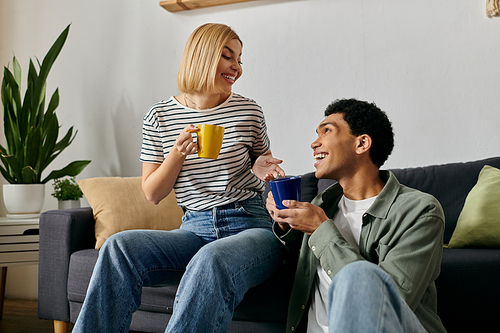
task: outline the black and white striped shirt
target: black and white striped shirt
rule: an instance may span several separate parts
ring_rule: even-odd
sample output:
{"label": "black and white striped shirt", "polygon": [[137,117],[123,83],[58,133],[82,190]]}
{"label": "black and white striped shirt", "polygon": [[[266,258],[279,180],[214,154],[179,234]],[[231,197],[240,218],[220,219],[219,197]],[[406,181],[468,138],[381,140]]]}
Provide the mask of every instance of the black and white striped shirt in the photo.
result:
{"label": "black and white striped shirt", "polygon": [[[218,158],[214,160],[198,158],[197,154],[188,155],[182,167],[174,186],[178,205],[194,211],[206,210],[218,206],[251,198],[263,192],[265,184],[252,173],[250,155],[258,156],[267,152],[270,147],[263,111],[255,101],[233,93],[227,100],[215,108],[204,110],[196,110],[183,106],[173,97],[159,102],[152,106],[144,118],[143,127],[143,140],[140,161],[150,163],[162,163],[165,157],[173,146],[179,134],[187,125],[192,124],[196,126],[203,123],[217,125],[225,127],[224,136],[221,151]],[[192,134],[196,142],[196,133]]]}

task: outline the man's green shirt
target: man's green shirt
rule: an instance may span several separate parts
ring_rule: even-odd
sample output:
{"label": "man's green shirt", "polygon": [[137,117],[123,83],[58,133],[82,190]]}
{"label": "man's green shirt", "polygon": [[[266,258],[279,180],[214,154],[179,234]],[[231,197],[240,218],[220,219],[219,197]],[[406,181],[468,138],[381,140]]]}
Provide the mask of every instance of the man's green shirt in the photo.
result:
{"label": "man's green shirt", "polygon": [[331,186],[313,199],[312,203],[322,208],[330,219],[324,222],[311,236],[292,229],[284,235],[280,235],[280,227],[275,225],[275,233],[285,246],[290,261],[298,263],[288,311],[287,332],[295,331],[299,323],[307,312],[317,269],[319,263],[331,279],[347,264],[360,260],[367,260],[376,264],[390,274],[398,286],[402,296],[428,332],[446,332],[437,314],[437,294],[434,280],[439,276],[442,254],[444,225],[444,215],[441,205],[433,196],[402,185],[390,171],[381,171],[382,179],[386,180],[386,184],[372,205],[364,215],[360,237],[359,249],[351,245],[344,239],[332,220],[344,191],[338,183]]}

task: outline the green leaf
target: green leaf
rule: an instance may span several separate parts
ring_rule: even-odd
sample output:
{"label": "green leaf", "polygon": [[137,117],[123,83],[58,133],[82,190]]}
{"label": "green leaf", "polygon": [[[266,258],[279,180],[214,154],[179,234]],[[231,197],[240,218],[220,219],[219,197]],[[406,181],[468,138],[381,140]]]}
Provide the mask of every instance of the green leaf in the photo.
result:
{"label": "green leaf", "polygon": [[[15,179],[19,180],[21,177],[21,169],[20,169],[18,161],[16,157],[12,155],[1,155],[0,158],[5,166],[6,166],[6,169],[9,173],[11,179]],[[7,178],[5,179],[9,181]]]}
{"label": "green leaf", "polygon": [[78,131],[75,132],[73,136],[72,132],[73,134],[73,126],[71,126],[64,137],[58,142],[54,148],[55,151],[59,151],[61,152],[67,147],[71,144],[74,139],[75,138]]}
{"label": "green leaf", "polygon": [[31,112],[35,112],[38,110],[34,106],[38,105],[40,100],[39,95],[35,95],[35,87],[38,80],[38,73],[36,68],[31,59],[30,59],[28,72],[26,93],[24,98],[23,105],[26,109],[31,109]]}
{"label": "green leaf", "polygon": [[15,178],[13,178],[9,172],[3,167],[0,164],[0,171],[2,175],[5,179],[7,182],[11,184],[16,182]]}
{"label": "green leaf", "polygon": [[58,56],[65,42],[69,32],[70,25],[68,25],[64,31],[60,35],[54,43],[44,58],[41,66],[40,71],[39,77],[36,83],[34,94],[35,98],[41,98],[42,94],[44,94],[46,80],[51,69],[53,64]]}
{"label": "green leaf", "polygon": [[26,138],[26,143],[24,147],[24,165],[28,165],[34,170],[36,177],[35,182],[40,183],[41,174],[42,170],[40,169],[41,153],[43,143],[42,140],[41,127],[36,128],[31,128]]}
{"label": "green leaf", "polygon": [[52,179],[63,178],[61,177],[69,176],[73,177],[78,175],[91,161],[89,160],[78,160],[80,161],[76,161],[72,162],[65,167],[61,169],[52,171],[47,177],[42,180],[42,183],[46,183],[48,181]]}
{"label": "green leaf", "polygon": [[55,109],[58,107],[59,103],[59,92],[58,87],[53,94],[49,103],[45,116],[44,115],[45,118],[50,117],[54,114]]}
{"label": "green leaf", "polygon": [[7,152],[10,154],[15,154],[19,151],[22,144],[21,136],[17,124],[17,119],[12,109],[8,106],[4,113],[4,132],[7,144]]}
{"label": "green leaf", "polygon": [[8,105],[12,105],[14,113],[15,115],[21,107],[20,85],[14,76],[8,69],[4,67],[4,76],[2,84],[2,102],[5,108]]}
{"label": "green leaf", "polygon": [[35,170],[30,166],[23,167],[21,177],[22,183],[26,184],[37,183],[37,174]]}
{"label": "green leaf", "polygon": [[14,76],[17,83],[20,88],[21,85],[22,71],[20,65],[17,60],[16,57],[13,57],[13,66]]}
{"label": "green leaf", "polygon": [[43,145],[40,153],[41,159],[39,167],[40,173],[53,161],[58,154],[55,148],[58,135],[59,131],[59,125],[56,117],[54,116],[44,129],[45,133],[43,133],[44,140]]}

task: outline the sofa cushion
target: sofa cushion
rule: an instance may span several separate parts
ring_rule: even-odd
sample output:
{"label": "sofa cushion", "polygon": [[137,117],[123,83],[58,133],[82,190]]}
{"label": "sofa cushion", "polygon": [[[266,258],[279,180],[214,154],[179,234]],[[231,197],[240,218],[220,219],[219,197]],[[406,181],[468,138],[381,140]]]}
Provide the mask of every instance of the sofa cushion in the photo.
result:
{"label": "sofa cushion", "polygon": [[68,275],[67,296],[69,301],[74,301],[82,303],[84,301],[88,285],[96,262],[98,257],[99,251],[95,249],[88,249],[82,250],[76,252],[71,255],[70,259]]}
{"label": "sofa cushion", "polygon": [[301,201],[306,202],[310,202],[318,193],[318,180],[315,176],[315,172],[311,172],[305,174],[301,176]]}
{"label": "sofa cushion", "polygon": [[[89,249],[76,252],[71,255],[68,277],[68,300],[71,302],[83,303],[93,270],[98,257],[99,251],[94,249]],[[145,311],[162,312],[171,314],[177,286],[173,286],[153,288],[144,287],[140,309]]]}
{"label": "sofa cushion", "polygon": [[87,200],[92,208],[95,220],[95,229],[96,241],[95,248],[99,249],[107,238],[111,235],[120,231],[135,229],[146,229],[171,230],[180,227],[183,212],[181,208],[177,206],[174,190],[156,206],[147,200],[142,190],[141,177],[98,177],[77,181]]}
{"label": "sofa cushion", "polygon": [[[500,321],[498,317],[498,301],[500,297],[500,288],[497,287],[500,280],[500,249],[470,249],[466,248],[456,249],[444,248],[440,274],[436,281],[438,314],[449,332],[497,332]],[[484,329],[489,326],[492,330]],[[481,329],[477,326],[479,322]]]}
{"label": "sofa cushion", "polygon": [[[292,286],[294,273],[293,266],[284,264],[276,273],[263,283],[250,289],[245,295],[242,301],[236,308],[232,319],[239,320],[278,322],[282,322],[286,321],[289,296]],[[94,249],[88,249],[76,252],[71,255],[68,277],[68,300],[72,303],[83,303],[93,270],[95,264],[97,260],[99,251]],[[142,290],[141,304],[138,310],[171,314],[172,312],[177,286],[155,287],[144,287]]]}
{"label": "sofa cushion", "polygon": [[484,166],[479,175],[477,183],[470,192],[467,197],[462,211],[457,222],[456,228],[449,243],[449,248],[472,247],[479,247],[500,248],[500,170],[490,166]]}

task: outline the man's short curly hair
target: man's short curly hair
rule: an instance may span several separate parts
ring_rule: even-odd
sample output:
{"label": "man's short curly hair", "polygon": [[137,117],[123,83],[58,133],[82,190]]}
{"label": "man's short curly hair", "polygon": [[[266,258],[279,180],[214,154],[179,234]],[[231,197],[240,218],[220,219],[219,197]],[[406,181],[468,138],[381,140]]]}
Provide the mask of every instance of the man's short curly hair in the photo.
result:
{"label": "man's short curly hair", "polygon": [[370,103],[353,99],[339,99],[330,104],[325,111],[325,117],[334,114],[341,113],[349,126],[352,135],[357,136],[365,134],[370,136],[372,140],[372,145],[369,152],[371,160],[380,168],[385,162],[393,150],[394,144],[394,135],[392,125],[385,112],[379,109],[374,103]]}

